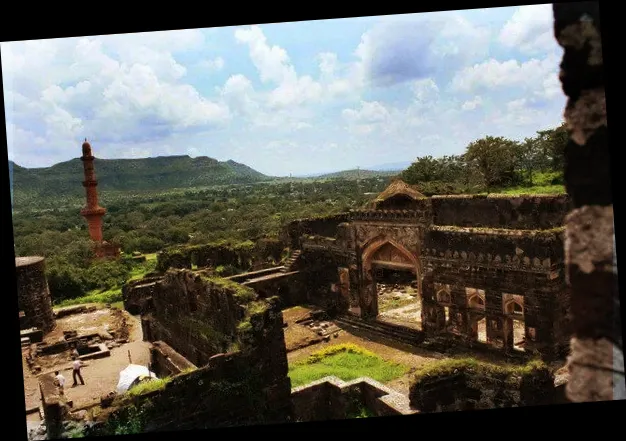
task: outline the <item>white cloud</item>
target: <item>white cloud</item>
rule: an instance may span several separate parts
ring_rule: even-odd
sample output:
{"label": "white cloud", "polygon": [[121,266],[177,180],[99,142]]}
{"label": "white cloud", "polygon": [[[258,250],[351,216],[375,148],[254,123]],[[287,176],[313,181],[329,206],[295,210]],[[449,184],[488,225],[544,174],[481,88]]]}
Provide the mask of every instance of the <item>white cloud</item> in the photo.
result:
{"label": "white cloud", "polygon": [[482,99],[480,96],[476,96],[474,99],[464,102],[461,108],[466,111],[474,110],[480,106],[482,105]]}
{"label": "white cloud", "polygon": [[387,18],[373,28],[364,33],[355,52],[360,61],[358,68],[362,82],[385,86],[401,83],[405,81],[428,78],[438,73],[446,72],[466,63],[480,59],[487,54],[490,34],[486,28],[478,27],[456,13],[447,16],[447,17],[422,14],[405,17],[400,16]]}
{"label": "white cloud", "polygon": [[[205,98],[192,86],[182,81],[187,69],[175,61],[169,50],[184,50],[186,44],[198,42],[198,32],[184,32],[180,35],[164,33],[154,36],[148,34],[94,37],[3,43],[3,74],[7,74],[6,93],[7,119],[21,127],[26,127],[37,136],[46,138],[51,148],[56,149],[54,156],[62,155],[66,145],[74,144],[84,137],[105,141],[125,142],[146,139],[159,139],[177,131],[213,127],[229,120],[229,108],[223,103]],[[15,138],[14,155],[17,162],[29,156],[33,147],[19,138]]]}
{"label": "white cloud", "polygon": [[210,72],[217,71],[219,71],[223,69],[225,65],[225,60],[224,62],[223,58],[218,56],[212,59],[207,59],[200,62],[199,65],[201,68],[206,70]]}
{"label": "white cloud", "polygon": [[246,28],[235,30],[235,37],[237,41],[248,45],[250,57],[259,74],[261,81],[267,83],[273,83],[278,86],[270,92],[267,98],[267,105],[271,108],[283,108],[321,100],[322,86],[309,76],[298,76],[285,50],[278,46],[269,44],[260,26],[251,26]]}
{"label": "white cloud", "polygon": [[556,46],[553,28],[553,13],[551,4],[545,4],[541,5],[532,5],[520,6],[513,15],[511,19],[505,24],[500,33],[499,38],[500,43],[507,47],[517,49],[522,52],[531,54],[540,53]]}
{"label": "white cloud", "polygon": [[453,91],[470,92],[481,90],[489,90],[494,88],[515,87],[535,88],[556,72],[559,67],[555,56],[549,56],[541,60],[533,59],[521,63],[517,60],[513,59],[501,62],[493,58],[463,69],[454,76],[451,85]]}

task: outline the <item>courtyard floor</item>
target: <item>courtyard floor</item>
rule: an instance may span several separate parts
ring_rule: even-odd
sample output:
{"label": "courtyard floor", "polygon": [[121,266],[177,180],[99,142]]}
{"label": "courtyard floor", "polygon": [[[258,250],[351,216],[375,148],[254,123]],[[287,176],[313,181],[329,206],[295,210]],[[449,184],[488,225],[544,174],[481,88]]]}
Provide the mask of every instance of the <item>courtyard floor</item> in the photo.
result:
{"label": "courtyard floor", "polygon": [[[119,378],[119,374],[129,363],[129,353],[133,364],[147,365],[149,361],[149,343],[142,341],[142,332],[139,318],[131,315],[124,311],[114,311],[113,309],[101,308],[92,312],[67,316],[57,320],[57,325],[54,331],[46,336],[46,342],[52,342],[63,338],[63,330],[74,330],[81,334],[87,334],[95,332],[115,330],[119,325],[120,312],[125,315],[128,333],[128,342],[110,349],[110,356],[105,358],[88,360],[84,362],[84,366],[81,371],[85,384],[72,388],[72,374],[70,357],[68,353],[37,357],[37,361],[42,367],[42,374],[59,370],[66,377],[65,396],[73,402],[73,408],[78,408],[100,399],[100,397],[116,389]],[[27,409],[42,405],[37,375],[33,374],[27,366],[25,359],[27,349],[23,349],[23,364],[25,403]],[[33,420],[37,418],[36,414],[28,419]]]}

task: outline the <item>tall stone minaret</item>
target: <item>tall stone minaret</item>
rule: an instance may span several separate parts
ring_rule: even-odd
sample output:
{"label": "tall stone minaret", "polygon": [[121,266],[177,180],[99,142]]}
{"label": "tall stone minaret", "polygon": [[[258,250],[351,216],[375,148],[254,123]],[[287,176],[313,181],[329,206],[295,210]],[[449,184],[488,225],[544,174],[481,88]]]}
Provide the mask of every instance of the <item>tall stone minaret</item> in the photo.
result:
{"label": "tall stone minaret", "polygon": [[102,218],[107,210],[98,205],[97,184],[93,163],[94,159],[90,145],[86,139],[82,146],[82,150],[83,154],[81,158],[83,162],[84,172],[84,178],[83,185],[86,190],[86,207],[81,210],[81,214],[88,222],[89,233],[92,240],[97,243],[101,243],[103,239],[102,232]]}

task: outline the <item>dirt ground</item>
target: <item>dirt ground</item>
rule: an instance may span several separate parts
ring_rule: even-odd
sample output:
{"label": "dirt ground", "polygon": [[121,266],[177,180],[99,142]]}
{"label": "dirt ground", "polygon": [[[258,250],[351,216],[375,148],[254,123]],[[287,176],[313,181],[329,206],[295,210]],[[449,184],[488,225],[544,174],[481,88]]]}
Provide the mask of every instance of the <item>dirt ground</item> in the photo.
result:
{"label": "dirt ground", "polygon": [[387,322],[417,329],[421,329],[421,303],[417,296],[417,291],[407,284],[387,285],[378,283],[378,290],[379,320]]}
{"label": "dirt ground", "polygon": [[[139,318],[119,310],[99,309],[94,312],[69,316],[59,319],[55,330],[46,336],[46,341],[55,341],[63,339],[63,330],[77,330],[80,335],[100,331],[115,331],[119,325],[120,313],[125,315],[129,330],[128,343],[110,349],[110,356],[100,359],[86,360],[81,371],[85,384],[72,387],[72,376],[70,354],[64,353],[52,356],[38,357],[38,362],[43,368],[42,373],[60,371],[66,378],[65,394],[68,399],[73,401],[74,408],[87,404],[116,389],[120,371],[129,364],[129,351],[133,364],[147,365],[149,361],[149,343],[142,341],[142,333]],[[25,401],[26,409],[42,405],[37,376],[31,373],[26,364],[23,351],[23,365]]]}
{"label": "dirt ground", "polygon": [[297,306],[283,311],[283,321],[287,326],[284,330],[286,348],[288,352],[295,350],[299,348],[305,347],[320,341],[321,339],[316,333],[309,328],[295,322],[299,320],[308,317],[311,310],[311,308]]}

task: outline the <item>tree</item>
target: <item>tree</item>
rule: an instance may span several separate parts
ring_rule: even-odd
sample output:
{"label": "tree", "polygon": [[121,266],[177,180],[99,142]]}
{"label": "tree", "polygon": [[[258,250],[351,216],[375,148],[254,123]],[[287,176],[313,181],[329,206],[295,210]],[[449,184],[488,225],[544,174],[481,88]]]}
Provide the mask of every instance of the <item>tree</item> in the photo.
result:
{"label": "tree", "polygon": [[516,154],[519,148],[517,142],[501,137],[496,137],[489,136],[475,141],[468,145],[464,156],[467,164],[471,170],[473,167],[477,170],[486,186],[490,187],[494,187],[510,185],[515,182]]}
{"label": "tree", "polygon": [[433,181],[441,179],[441,175],[443,171],[441,161],[429,155],[429,156],[420,157],[401,173],[400,177],[407,183],[414,184]]}
{"label": "tree", "polygon": [[565,123],[562,123],[558,128],[537,132],[538,136],[537,138],[543,157],[547,159],[544,167],[549,168],[553,171],[563,171],[564,167],[564,151],[569,139],[568,132]]}
{"label": "tree", "polygon": [[516,160],[517,166],[523,178],[525,177],[527,185],[533,186],[533,172],[541,169],[544,162],[545,162],[542,153],[541,146],[537,138],[525,138],[524,141],[516,145]]}

